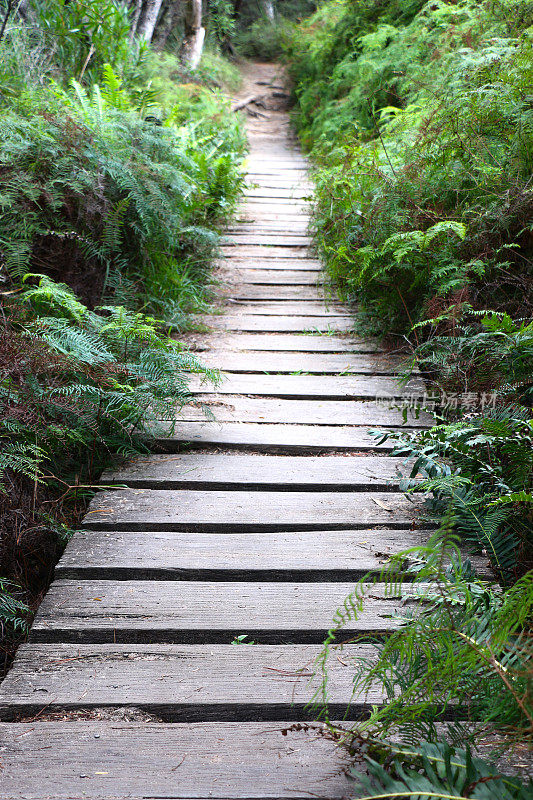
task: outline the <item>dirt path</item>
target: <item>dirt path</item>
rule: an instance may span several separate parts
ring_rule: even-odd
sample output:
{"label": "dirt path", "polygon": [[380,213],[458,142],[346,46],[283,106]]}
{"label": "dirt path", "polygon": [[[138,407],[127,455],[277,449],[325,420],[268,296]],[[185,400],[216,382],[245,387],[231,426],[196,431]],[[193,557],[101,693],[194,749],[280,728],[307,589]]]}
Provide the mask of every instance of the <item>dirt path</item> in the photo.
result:
{"label": "dirt path", "polygon": [[[398,363],[381,352],[375,341],[353,336],[351,315],[336,302],[324,303],[320,269],[307,233],[310,188],[304,159],[290,133],[275,66],[250,67],[240,98],[259,90],[265,97],[249,119],[250,148],[247,192],[224,244],[225,314],[204,319],[213,332],[195,339],[205,361],[226,371],[221,388],[195,382],[196,396],[211,408],[217,420],[208,421],[196,404],[184,409],[165,454],[141,458],[102,479],[126,487],[100,493],[85,518],[85,532],[75,535],[56,569],[56,578],[35,619],[30,642],[22,647],[1,689],[0,796],[4,800],[107,800],[153,798],[342,798],[350,793],[345,756],[317,725],[290,725],[310,720],[307,704],[318,686],[312,667],[335,611],[361,575],[380,569],[388,554],[421,542],[425,533],[412,529],[412,507],[398,490],[395,460],[367,434],[368,427],[402,425],[402,413],[375,402],[376,396],[401,396],[395,376]],[[385,597],[378,584],[359,619],[346,634],[385,634],[393,628],[398,597]],[[367,644],[350,644],[331,663],[331,712],[343,714],[351,698],[352,658],[369,653]],[[348,717],[356,717],[383,698],[378,695],[352,698]],[[401,391],[411,394],[422,390],[416,382]]]}

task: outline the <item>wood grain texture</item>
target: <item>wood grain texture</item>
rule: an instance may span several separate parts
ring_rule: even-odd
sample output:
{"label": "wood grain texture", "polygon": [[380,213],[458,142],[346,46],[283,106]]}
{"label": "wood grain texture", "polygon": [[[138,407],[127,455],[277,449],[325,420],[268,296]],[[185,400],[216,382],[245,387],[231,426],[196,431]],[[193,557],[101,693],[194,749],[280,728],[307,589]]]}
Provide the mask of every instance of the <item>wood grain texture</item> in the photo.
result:
{"label": "wood grain texture", "polygon": [[351,332],[354,326],[353,318],[346,316],[335,317],[315,316],[285,317],[269,315],[249,315],[230,313],[219,316],[202,316],[202,322],[210,328],[220,330],[231,330],[247,332],[309,332],[313,331],[325,333],[330,332]]}
{"label": "wood grain texture", "polygon": [[248,269],[244,268],[240,269],[227,265],[225,266],[228,282],[231,277],[230,285],[232,289],[241,288],[244,292],[248,284],[263,286],[270,288],[274,286],[281,290],[283,285],[294,285],[296,289],[307,287],[316,287],[322,279],[312,271],[257,269]]}
{"label": "wood grain texture", "polygon": [[305,334],[245,333],[226,333],[218,332],[211,335],[203,335],[196,348],[208,352],[215,349],[238,352],[247,350],[304,353],[337,353],[344,354],[376,352],[380,350],[378,339],[364,338],[352,336],[339,336],[312,334]]}
{"label": "wood grain texture", "polygon": [[375,398],[393,401],[397,398],[421,398],[426,387],[421,379],[413,378],[402,387],[395,376],[367,375],[283,375],[235,373],[223,373],[221,382],[217,387],[198,376],[191,378],[189,388],[193,393],[242,395],[300,399],[322,398],[328,400],[369,400]]}
{"label": "wood grain texture", "polygon": [[[391,441],[378,445],[376,439],[370,435],[364,427],[347,427],[328,425],[298,425],[269,423],[217,422],[186,422],[180,421],[167,436],[156,433],[157,447],[168,452],[175,452],[183,442],[189,446],[201,447],[213,445],[234,450],[251,450],[262,453],[276,452],[281,454],[368,451],[391,451],[394,446]],[[411,433],[411,429],[406,427],[405,434]]]}
{"label": "wood grain texture", "polygon": [[374,491],[356,492],[332,491],[310,492],[286,491],[263,491],[259,492],[214,490],[117,489],[98,493],[91,502],[84,523],[87,528],[127,530],[168,530],[225,531],[294,530],[360,528],[377,525],[389,525],[393,527],[408,527],[412,522],[416,505],[399,493]]}
{"label": "wood grain texture", "polygon": [[[31,642],[130,643],[217,643],[230,644],[236,635],[247,634],[259,644],[321,643],[331,626],[334,612],[354,589],[354,583],[226,582],[174,581],[56,580],[51,586],[39,609],[32,628]],[[365,604],[356,621],[348,622],[343,630],[346,640],[355,634],[384,634],[398,628],[400,612],[413,607],[419,602],[413,594],[416,589],[404,584],[402,596],[385,596],[383,586],[370,585]]]}
{"label": "wood grain texture", "polygon": [[157,455],[138,457],[124,465],[105,472],[100,479],[101,485],[124,484],[132,488],[155,488],[166,489],[189,488],[250,489],[267,488],[274,490],[302,490],[317,491],[321,488],[367,488],[380,491],[384,491],[397,486],[401,474],[409,474],[410,469],[402,458],[371,456],[344,458],[334,457],[246,455],[209,453],[193,454]]}
{"label": "wood grain texture", "polygon": [[241,259],[246,258],[264,259],[269,258],[282,258],[288,260],[298,260],[303,256],[312,257],[306,246],[274,245],[241,245],[237,244],[232,246],[222,245],[220,249],[222,254],[228,257],[234,256]]}
{"label": "wood grain texture", "polygon": [[222,259],[219,263],[237,271],[243,269],[252,269],[284,271],[290,272],[299,271],[307,273],[315,273],[317,278],[322,272],[322,268],[319,261],[311,257],[295,259],[290,259],[274,256],[259,258],[256,257],[252,258],[245,256],[239,257],[235,256],[230,260],[226,259]]}
{"label": "wood grain texture", "polygon": [[[378,404],[372,401],[336,400],[293,400],[239,396],[206,394],[197,396],[198,403],[203,404],[218,422],[291,423],[290,424],[359,426],[365,426],[367,430],[384,427],[401,428],[404,424],[411,428],[430,427],[433,423],[433,416],[423,412],[417,414],[415,409],[410,406],[403,410],[400,403],[395,404],[388,401]],[[181,409],[178,417],[179,421],[205,421],[206,414],[204,409],[196,405],[188,405]]]}
{"label": "wood grain texture", "polygon": [[[111,707],[134,708],[159,715],[172,722],[295,719],[312,716],[312,712],[306,708],[320,684],[320,676],[314,676],[314,663],[321,649],[315,645],[228,645],[94,644],[33,644],[21,646],[9,675],[0,688],[0,713],[4,720],[13,720],[19,714],[32,715],[38,713],[46,702],[47,711]],[[371,658],[375,651],[370,645],[348,645],[338,650],[339,658],[332,658],[329,673],[330,712],[341,718],[347,709],[351,718],[357,717],[385,698],[377,688],[366,698],[362,693],[352,698],[354,661],[357,657]]]}
{"label": "wood grain texture", "polygon": [[123,580],[153,580],[170,579],[212,581],[341,581],[356,581],[370,572],[379,572],[393,553],[423,544],[429,535],[427,531],[381,529],[326,531],[300,531],[265,533],[215,533],[104,531],[77,532],[70,541],[55,570],[56,578]]}
{"label": "wood grain texture", "polygon": [[348,761],[346,751],[321,733],[321,726],[316,725],[307,731],[287,731],[288,723],[203,723],[199,724],[131,723],[119,718],[105,722],[35,722],[31,724],[0,724],[0,751],[2,762],[0,800],[155,800],[160,797],[169,800],[230,800],[307,800],[311,797],[324,797],[335,800],[350,796],[353,784],[345,775]]}
{"label": "wood grain texture", "polygon": [[306,373],[338,375],[340,373],[348,373],[374,375],[378,374],[391,375],[397,374],[403,360],[393,356],[349,353],[261,352],[260,356],[253,350],[237,352],[229,349],[216,349],[201,353],[200,359],[205,365],[232,373],[292,373],[300,371]]}
{"label": "wood grain texture", "polygon": [[296,233],[288,234],[272,234],[255,231],[251,233],[233,233],[224,235],[221,240],[221,244],[225,246],[260,245],[273,246],[280,247],[284,246],[297,247],[307,247],[313,242],[310,237]]}
{"label": "wood grain texture", "polygon": [[353,316],[346,311],[343,307],[335,303],[331,303],[327,306],[322,299],[315,296],[314,302],[309,301],[287,300],[279,299],[267,301],[251,301],[227,299],[224,308],[228,315],[240,314],[244,316],[253,315],[269,315],[290,317],[311,316],[326,318],[344,318],[352,320]]}
{"label": "wood grain texture", "polygon": [[310,285],[302,286],[304,285],[280,285],[276,283],[273,285],[250,285],[250,283],[235,287],[230,284],[228,287],[228,296],[235,299],[258,300],[285,300],[314,301],[312,305],[320,299],[320,296],[316,286],[316,282],[311,282]]}

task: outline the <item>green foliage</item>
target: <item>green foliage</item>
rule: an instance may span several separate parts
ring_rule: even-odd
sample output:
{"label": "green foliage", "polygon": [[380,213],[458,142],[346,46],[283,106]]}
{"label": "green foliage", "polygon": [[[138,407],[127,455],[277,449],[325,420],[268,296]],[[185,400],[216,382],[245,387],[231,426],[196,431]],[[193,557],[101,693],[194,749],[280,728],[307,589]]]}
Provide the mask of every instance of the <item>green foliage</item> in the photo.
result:
{"label": "green foliage", "polygon": [[[104,87],[94,86],[90,93],[74,82],[72,93],[55,88],[55,98],[30,103],[18,113],[7,112],[1,122],[0,160],[2,164],[0,238],[6,269],[14,282],[27,272],[46,271],[75,287],[85,300],[95,305],[105,293],[123,300],[126,287],[134,285],[147,306],[176,323],[201,300],[200,284],[205,280],[210,257],[216,248],[217,238],[207,226],[230,211],[240,189],[241,179],[237,169],[243,142],[235,122],[216,100],[211,100],[218,113],[184,124],[181,109],[174,109],[171,119],[163,126],[144,121],[110,68],[106,69]],[[192,295],[182,289],[188,284],[196,288]]]}
{"label": "green foliage", "polygon": [[[306,145],[314,147],[318,201],[315,222],[318,242],[332,277],[346,298],[358,299],[393,332],[403,332],[447,298],[469,291],[472,296],[485,295],[513,312],[523,300],[523,283],[533,274],[529,244],[531,196],[528,182],[533,161],[533,119],[528,91],[532,78],[531,39],[521,32],[529,19],[519,24],[518,4],[508,3],[505,15],[499,6],[487,2],[383,3],[328,4],[297,29],[287,49],[298,103],[294,116]],[[387,246],[400,235],[416,246],[416,237],[434,227],[451,223],[464,232],[461,238],[449,233],[426,248],[403,248],[395,259]]]}
{"label": "green foliage", "polygon": [[126,5],[115,0],[83,0],[83,2],[69,2],[69,0],[31,0],[31,10],[44,37],[44,46],[48,49],[61,76],[73,77],[88,82],[99,81],[104,64],[109,63],[122,73],[133,64],[137,56],[130,43],[129,32],[129,13]]}
{"label": "green foliage", "polygon": [[[17,303],[9,307],[11,326],[5,331],[12,361],[3,365],[0,383],[0,403],[2,407],[0,437],[5,445],[0,467],[35,481],[55,480],[60,474],[63,481],[70,471],[82,470],[87,481],[93,480],[96,468],[110,452],[128,454],[144,447],[143,442],[162,421],[172,422],[182,404],[191,398],[187,390],[187,373],[200,371],[214,381],[217,373],[202,368],[195,358],[165,332],[158,321],[122,307],[108,306],[92,311],[78,301],[68,287],[38,275],[25,277],[37,282],[20,293]],[[27,371],[22,375],[19,368],[23,353],[27,354]]]}
{"label": "green foliage", "polygon": [[235,43],[240,53],[245,56],[266,61],[277,58],[281,55],[284,49],[284,45],[291,27],[290,22],[282,17],[277,17],[273,22],[263,17],[256,20],[247,27],[239,31],[235,37]]}
{"label": "green foliage", "polygon": [[463,749],[453,748],[445,743],[421,743],[415,747],[382,746],[374,745],[369,748],[372,754],[380,750],[392,754],[393,760],[388,769],[369,755],[364,756],[369,775],[365,776],[353,769],[351,775],[356,782],[357,800],[373,800],[391,798],[426,800],[433,798],[440,800],[465,800],[470,797],[479,800],[529,800],[533,787],[530,780],[526,786],[516,777],[502,775],[501,769],[495,764],[473,756],[470,748]]}
{"label": "green foliage", "polygon": [[12,581],[5,578],[0,577],[0,640],[8,640],[26,634],[28,629],[28,621],[30,610],[26,604],[18,598],[20,591],[20,587]]}
{"label": "green foliage", "polygon": [[[462,561],[456,542],[449,534],[450,521],[446,520],[440,531],[423,547],[409,549],[396,555],[379,576],[366,575],[337,611],[316,665],[323,681],[314,701],[327,718],[329,659],[335,657],[339,637],[347,624],[351,629],[364,608],[365,600],[377,583],[385,585],[385,594],[404,599],[398,615],[399,628],[385,638],[374,643],[372,656],[356,656],[353,660],[353,693],[359,697],[381,689],[387,702],[373,708],[368,718],[359,721],[352,729],[354,735],[388,738],[398,736],[400,741],[415,742],[421,739],[436,743],[444,738],[475,741],[478,731],[495,730],[504,726],[517,738],[531,731],[533,720],[530,692],[531,641],[527,630],[533,606],[533,571],[504,591],[476,578],[469,562]],[[451,715],[469,725],[446,722]]]}

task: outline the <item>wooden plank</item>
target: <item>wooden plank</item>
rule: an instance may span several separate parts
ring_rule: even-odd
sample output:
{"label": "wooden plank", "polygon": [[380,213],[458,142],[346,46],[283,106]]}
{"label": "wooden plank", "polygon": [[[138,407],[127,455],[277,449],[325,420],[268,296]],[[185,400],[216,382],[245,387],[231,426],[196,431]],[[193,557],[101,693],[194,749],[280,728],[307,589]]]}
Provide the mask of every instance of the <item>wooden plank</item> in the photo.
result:
{"label": "wooden plank", "polygon": [[359,528],[382,524],[397,528],[409,526],[412,522],[416,505],[399,493],[374,491],[349,492],[341,491],[332,492],[266,491],[261,492],[206,490],[117,489],[99,492],[91,502],[84,523],[88,529],[144,530],[247,531],[260,531]]}
{"label": "wooden plank", "polygon": [[[33,644],[20,647],[15,663],[0,690],[0,713],[4,720],[12,720],[21,715],[35,715],[42,710],[45,698],[47,711],[89,709],[110,707],[133,708],[163,716],[166,721],[178,722],[297,719],[309,718],[313,712],[306,708],[320,684],[320,675],[314,676],[314,663],[320,651],[317,645],[268,645],[238,646],[214,644],[206,645],[122,644]],[[332,658],[329,671],[329,712],[342,717],[348,707],[352,719],[370,710],[372,704],[381,704],[385,697],[377,687],[366,699],[362,693],[353,697],[354,660],[358,657],[371,658],[376,651],[369,645],[348,645],[339,650],[339,658]]]}
{"label": "wooden plank", "polygon": [[268,301],[248,301],[227,299],[225,308],[228,314],[257,315],[262,316],[269,315],[291,317],[311,316],[336,318],[341,317],[353,318],[353,314],[347,312],[345,308],[332,302],[326,305],[325,301],[315,296],[315,302],[286,300],[281,299]]}
{"label": "wooden plank", "polygon": [[244,198],[265,198],[267,201],[272,200],[307,200],[311,201],[313,197],[313,190],[309,189],[270,187],[256,186],[258,187],[247,187],[244,192]]}
{"label": "wooden plank", "polygon": [[236,299],[249,300],[287,300],[310,301],[318,301],[321,296],[317,290],[316,281],[312,281],[311,285],[280,285],[276,283],[266,286],[257,284],[253,285],[249,283],[241,286],[235,286],[225,283],[229,290],[229,296]]}
{"label": "wooden plank", "polygon": [[309,278],[317,282],[324,280],[324,274],[320,262],[310,258],[294,260],[279,258],[255,259],[240,259],[236,258],[230,260],[224,259],[220,260],[217,266],[226,270],[229,278],[234,283],[243,270],[249,273],[257,271],[260,275],[266,272],[278,274],[281,283],[285,274],[292,275],[300,273],[302,280]]}
{"label": "wooden plank", "polygon": [[232,246],[226,245],[222,245],[220,249],[222,254],[229,257],[262,259],[272,257],[281,257],[285,259],[298,259],[311,255],[306,245],[297,246],[287,245],[243,245],[237,244]]}
{"label": "wooden plank", "polygon": [[311,258],[302,258],[297,260],[280,258],[267,258],[263,259],[253,258],[240,258],[234,257],[229,260],[223,259],[219,264],[231,270],[235,268],[235,275],[238,275],[241,269],[251,270],[286,271],[290,273],[297,271],[307,273],[313,277],[318,278],[317,273],[322,273],[322,265],[317,259]]}
{"label": "wooden plank", "polygon": [[133,723],[110,717],[110,721],[45,722],[38,720],[30,724],[0,724],[0,749],[2,760],[1,800],[146,800],[157,798],[188,800],[204,798],[215,800],[307,800],[311,797],[326,797],[330,800],[340,800],[353,794],[353,784],[346,775],[350,760],[347,751],[330,738],[320,734],[321,727],[317,723],[307,730],[287,731],[287,723],[203,723],[199,724]]}
{"label": "wooden plank", "polygon": [[[256,452],[299,453],[347,452],[360,451],[369,452],[390,452],[394,446],[390,441],[378,446],[377,440],[369,435],[366,428],[328,425],[304,425],[227,422],[188,422],[180,420],[168,437],[155,433],[158,447],[168,452],[173,452],[180,448],[181,443],[185,443],[189,446],[200,447],[215,445],[234,450],[247,450],[252,449]],[[412,431],[408,428],[404,431],[408,434]]]}
{"label": "wooden plank", "polygon": [[[331,626],[334,612],[354,589],[353,580],[347,583],[229,582],[173,581],[57,580],[52,584],[39,609],[32,628],[31,642],[144,643],[211,643],[230,644],[236,635],[247,634],[259,644],[321,643]],[[365,604],[356,621],[348,622],[343,629],[343,640],[358,634],[374,635],[387,633],[398,628],[398,615],[413,605],[405,600],[414,589],[403,583],[402,596],[385,596],[382,584],[372,584]]]}
{"label": "wooden plank", "polygon": [[[397,408],[387,402],[377,403],[371,401],[293,400],[239,396],[223,396],[201,395],[196,398],[215,418],[218,422],[237,422],[282,423],[316,425],[360,425],[370,428],[390,427],[401,428],[404,423],[412,428],[429,427],[434,423],[433,416],[421,412],[417,415],[416,408],[409,405],[402,409],[400,402]],[[188,405],[182,408],[177,416],[178,421],[205,421],[205,412],[200,406]]]}
{"label": "wooden plank", "polygon": [[327,375],[323,376],[313,375],[281,375],[237,373],[223,373],[221,385],[215,386],[198,376],[193,376],[189,383],[190,391],[205,394],[222,394],[273,397],[292,399],[301,399],[323,398],[329,400],[362,400],[376,398],[385,398],[391,402],[397,398],[417,399],[422,397],[424,392],[424,383],[421,379],[413,378],[403,388],[396,377],[377,375]]}
{"label": "wooden plank", "polygon": [[295,219],[291,221],[285,220],[272,220],[268,218],[259,220],[242,220],[234,223],[226,228],[227,234],[241,234],[270,233],[277,232],[287,235],[293,235],[308,236],[308,223],[304,220]]}
{"label": "wooden plank", "polygon": [[342,353],[346,354],[376,352],[380,349],[377,339],[363,338],[352,336],[337,336],[314,334],[260,334],[232,333],[220,334],[213,334],[203,335],[198,345],[198,349],[209,351],[218,348],[237,352],[246,350],[265,351],[281,351],[303,353]]}
{"label": "wooden plank", "polygon": [[401,359],[386,355],[321,353],[298,353],[274,352],[262,353],[259,359],[257,351],[236,352],[228,349],[222,350],[210,350],[201,354],[200,360],[207,366],[234,373],[294,373],[298,371],[320,374],[332,374],[347,373],[377,375],[375,374],[393,375],[397,373],[401,363]]}
{"label": "wooden plank", "polygon": [[384,491],[397,486],[401,475],[410,471],[402,458],[370,456],[340,458],[336,457],[245,455],[204,453],[200,455],[194,453],[177,455],[154,455],[138,458],[103,473],[100,481],[102,485],[123,484],[133,488],[178,489],[233,489],[306,490],[367,488],[377,491]]}
{"label": "wooden plank", "polygon": [[388,561],[389,556],[403,549],[423,545],[429,537],[428,531],[369,529],[359,530],[253,533],[214,533],[107,531],[76,532],[55,569],[55,579],[158,580],[243,581],[275,581],[306,582],[359,580],[370,572],[379,572]]}
{"label": "wooden plank", "polygon": [[[237,268],[227,265],[228,275],[237,285],[248,284],[262,286],[266,288],[271,285],[278,286],[283,285],[308,286],[316,287],[322,281],[322,277],[313,272],[297,270],[261,269]],[[242,286],[243,290],[246,291],[246,287]]]}
{"label": "wooden plank", "polygon": [[271,234],[264,232],[255,232],[251,233],[242,232],[223,236],[221,242],[226,247],[233,246],[256,245],[283,247],[287,246],[292,247],[308,247],[312,242],[312,238],[308,236],[299,234]]}
{"label": "wooden plank", "polygon": [[212,316],[204,315],[200,318],[204,324],[213,329],[220,330],[251,332],[310,332],[315,331],[319,333],[338,332],[350,332],[355,325],[352,317],[332,317],[312,316],[286,317],[270,315],[246,315],[226,314],[222,316]]}

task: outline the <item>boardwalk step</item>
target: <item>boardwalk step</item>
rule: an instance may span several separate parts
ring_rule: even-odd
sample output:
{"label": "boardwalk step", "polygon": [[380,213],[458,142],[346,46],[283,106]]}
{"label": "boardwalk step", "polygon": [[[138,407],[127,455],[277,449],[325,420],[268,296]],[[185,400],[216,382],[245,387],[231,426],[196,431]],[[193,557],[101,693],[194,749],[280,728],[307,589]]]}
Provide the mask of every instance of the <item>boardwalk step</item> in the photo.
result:
{"label": "boardwalk step", "polygon": [[244,350],[265,351],[281,351],[303,353],[364,353],[380,351],[379,342],[375,339],[367,338],[363,339],[355,336],[342,336],[322,335],[314,333],[309,334],[241,333],[218,333],[213,335],[203,335],[198,347],[207,352],[213,349],[222,350],[231,350],[237,353]]}
{"label": "boardwalk step", "polygon": [[315,316],[286,317],[270,315],[247,315],[234,312],[219,316],[203,316],[202,323],[213,329],[234,331],[255,332],[315,332],[319,333],[336,332],[351,332],[354,326],[352,317],[341,316],[337,317]]}
{"label": "boardwalk step", "polygon": [[385,491],[397,485],[401,471],[410,473],[403,458],[385,458],[378,456],[344,458],[334,457],[293,457],[289,456],[202,454],[193,453],[180,455],[156,455],[136,458],[130,464],[102,474],[101,484],[124,484],[132,488],[176,489],[181,488],[258,489],[267,487],[271,490],[317,491],[321,489],[356,488],[370,488],[377,491]]}
{"label": "boardwalk step", "polygon": [[[231,268],[235,271],[235,275],[238,275],[238,270],[243,269],[251,270],[286,271],[290,273],[297,272],[308,273],[307,277],[312,277],[316,280],[320,277],[322,270],[320,262],[313,258],[304,258],[294,259],[282,257],[271,256],[263,258],[257,257],[242,256],[238,257],[235,255],[231,260]],[[228,260],[222,260],[221,265],[228,265]]]}
{"label": "boardwalk step", "polygon": [[[320,648],[315,645],[242,645],[82,644],[24,645],[0,693],[0,714],[4,720],[37,714],[46,705],[48,711],[115,707],[136,708],[174,722],[295,719],[301,719],[310,716],[309,699],[320,685],[320,676],[312,677]],[[373,691],[367,699],[363,695],[352,697],[354,658],[361,657],[371,658],[375,651],[369,644],[339,648],[339,658],[332,659],[329,674],[330,711],[341,718],[349,707],[349,717],[357,717],[384,699],[381,691]]]}
{"label": "boardwalk step", "polygon": [[[394,445],[391,441],[378,446],[376,438],[370,436],[364,427],[345,427],[329,425],[307,425],[230,422],[185,422],[180,419],[170,435],[157,439],[157,447],[170,451],[174,451],[184,444],[191,446],[202,447],[211,445],[238,450],[252,450],[256,452],[299,453],[370,451],[387,452],[393,449]],[[411,432],[407,427],[406,434]]]}
{"label": "boardwalk step", "polygon": [[318,301],[320,296],[316,284],[316,280],[305,286],[301,285],[280,285],[275,282],[271,285],[254,285],[246,284],[239,287],[229,286],[230,291],[229,296],[236,299],[259,300],[281,300]]}
{"label": "boardwalk step", "polygon": [[227,245],[222,245],[220,249],[222,254],[228,257],[234,256],[241,259],[246,258],[266,259],[271,258],[278,258],[298,260],[302,257],[305,246],[275,245],[244,245],[236,244],[231,246]]}
{"label": "boardwalk step", "polygon": [[[432,426],[433,418],[429,413],[419,413],[408,405],[404,408],[390,408],[390,402],[387,398],[383,402],[344,400],[290,400],[284,399],[205,394],[197,396],[198,403],[203,403],[219,422],[233,421],[263,423],[280,423],[322,425],[362,425],[369,429],[384,427],[401,428],[404,423],[415,428]],[[191,405],[183,407],[179,414],[179,421],[205,421],[205,411],[199,407]]]}
{"label": "boardwalk step", "polygon": [[372,571],[379,572],[388,561],[389,555],[426,542],[427,531],[377,529],[326,531],[297,531],[253,534],[249,533],[203,533],[111,531],[76,532],[56,568],[56,577],[74,579],[140,580],[269,581],[309,582],[318,581],[356,581]]}
{"label": "boardwalk step", "polygon": [[321,276],[314,273],[314,271],[294,270],[249,269],[245,268],[238,269],[233,268],[227,274],[229,284],[232,289],[249,284],[269,287],[273,285],[281,289],[281,285],[295,285],[295,289],[307,287],[307,286],[316,287],[322,280]]}
{"label": "boardwalk step", "polygon": [[[31,633],[31,642],[98,643],[212,643],[231,644],[235,637],[244,634],[261,644],[322,643],[331,625],[334,612],[354,589],[354,583],[225,582],[177,581],[56,580],[50,588],[36,616]],[[374,635],[387,633],[399,628],[398,614],[414,605],[407,600],[414,590],[404,584],[402,596],[385,596],[383,586],[373,585],[360,615],[343,629],[343,640],[357,634]]]}
{"label": "boardwalk step", "polygon": [[424,384],[420,379],[414,378],[401,387],[396,377],[369,375],[348,375],[344,376],[330,375],[278,375],[262,374],[252,375],[245,373],[223,373],[220,385],[215,386],[201,377],[194,377],[190,382],[189,387],[192,392],[258,396],[301,399],[323,398],[327,400],[361,400],[385,397],[391,398],[420,397],[424,394]]}
{"label": "boardwalk step", "polygon": [[321,734],[318,724],[308,730],[288,731],[286,722],[175,724],[126,722],[119,717],[109,722],[43,722],[38,720],[30,724],[0,724],[0,751],[2,759],[2,779],[0,783],[0,800],[137,800],[210,798],[214,800],[305,800],[312,796],[335,800],[350,796],[353,784],[346,776],[349,755],[333,741]]}
{"label": "boardwalk step", "polygon": [[307,316],[314,316],[324,318],[344,318],[353,320],[353,315],[349,314],[338,304],[330,303],[326,306],[325,302],[319,299],[315,293],[314,302],[308,301],[286,300],[280,299],[268,301],[243,301],[228,299],[224,309],[229,315],[240,314],[244,316],[253,315],[269,315],[294,317]]}
{"label": "boardwalk step", "polygon": [[361,528],[377,525],[389,525],[396,528],[411,526],[415,506],[400,493],[373,491],[358,492],[332,491],[312,492],[290,491],[262,491],[260,495],[254,492],[215,490],[210,491],[147,489],[118,489],[98,493],[91,502],[85,522],[86,528],[112,530],[181,530],[214,531],[295,530]]}
{"label": "boardwalk step", "polygon": [[227,235],[222,238],[222,245],[227,246],[262,245],[281,247],[284,246],[291,246],[306,247],[310,245],[312,240],[309,236],[304,236],[297,234],[269,234],[264,232],[260,233],[255,232],[251,233],[234,233]]}
{"label": "boardwalk step", "polygon": [[394,356],[347,353],[316,353],[262,352],[258,359],[258,352],[253,350],[240,352],[227,349],[222,350],[210,350],[200,355],[201,362],[208,366],[235,373],[294,373],[300,371],[304,373],[329,374],[337,376],[345,373],[396,375],[403,359]]}

